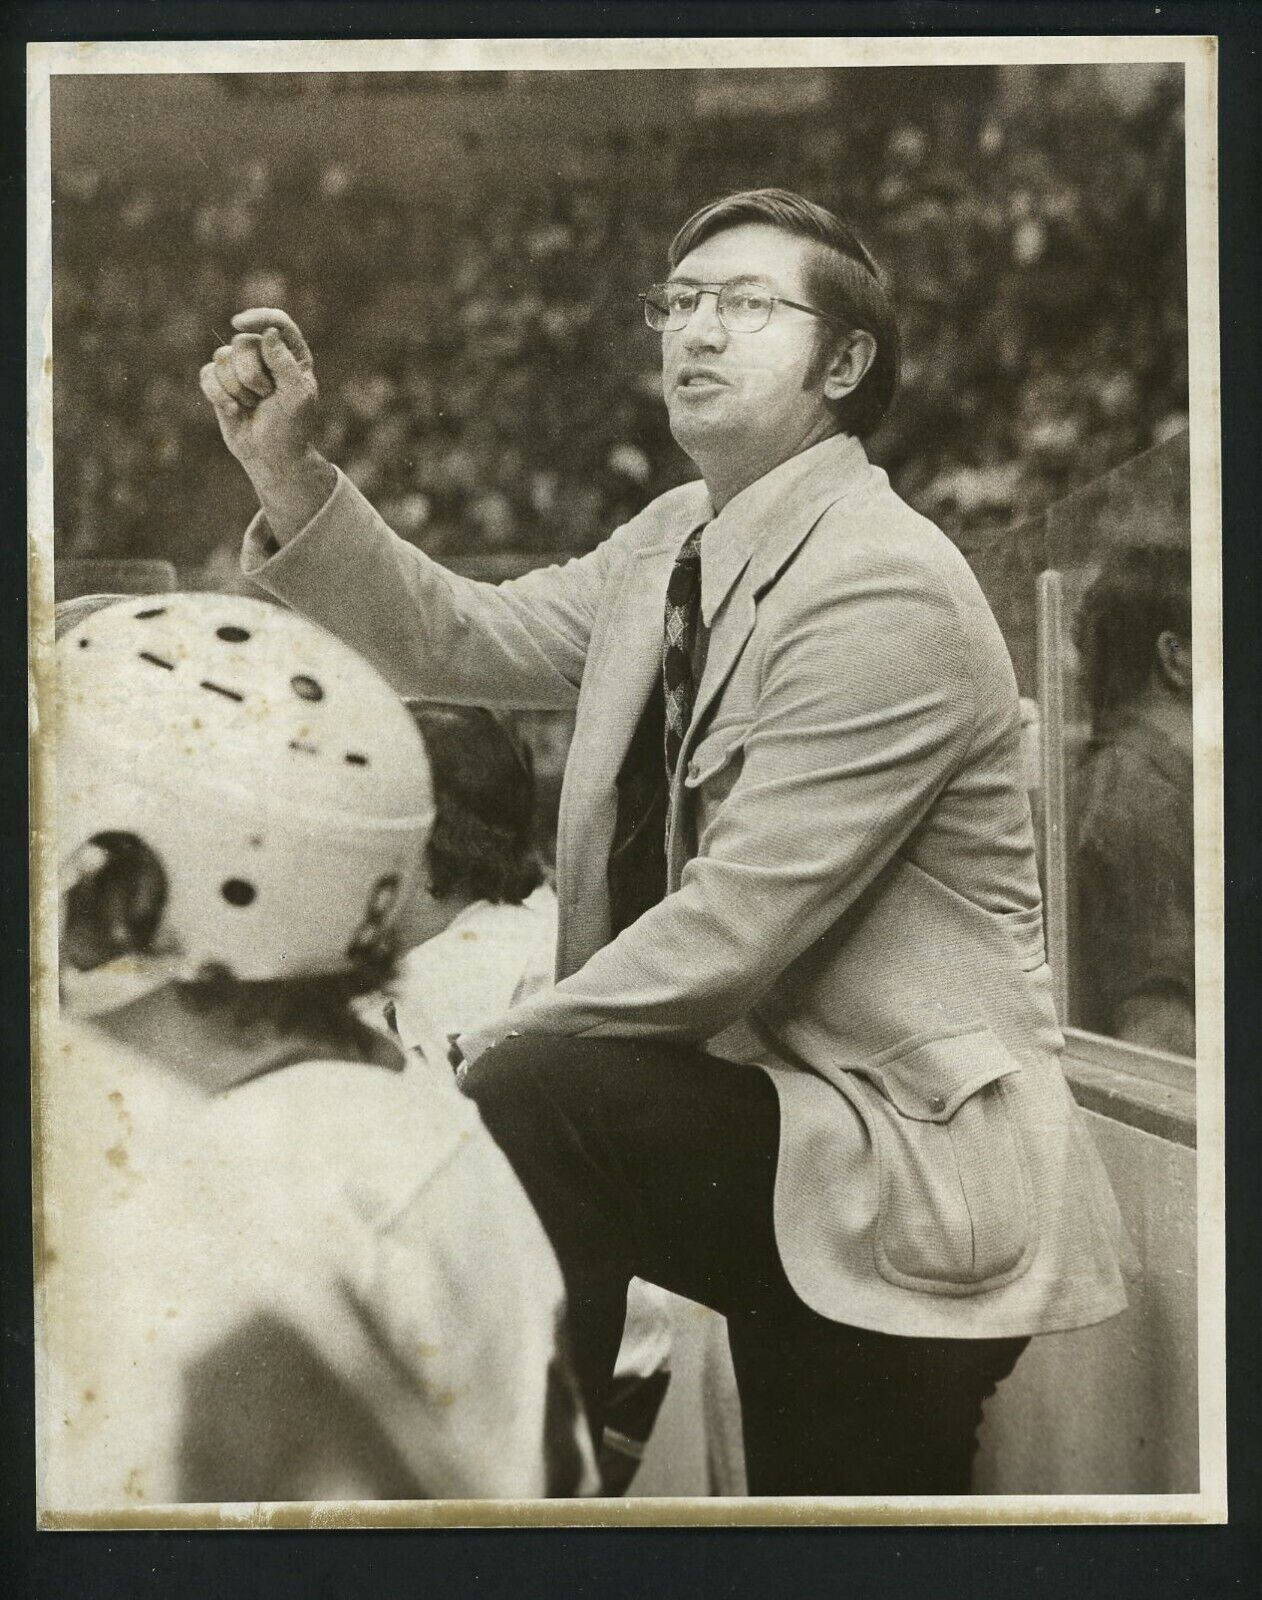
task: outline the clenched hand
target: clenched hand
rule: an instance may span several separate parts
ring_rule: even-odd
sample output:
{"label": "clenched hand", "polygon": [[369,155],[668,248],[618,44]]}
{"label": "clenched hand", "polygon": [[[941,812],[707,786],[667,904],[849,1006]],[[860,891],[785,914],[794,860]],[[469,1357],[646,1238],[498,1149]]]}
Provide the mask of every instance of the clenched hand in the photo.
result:
{"label": "clenched hand", "polygon": [[318,389],[311,352],[297,324],[281,309],[256,307],[233,316],[234,335],[230,343],[220,346],[200,371],[200,387],[213,408],[224,442],[251,479],[277,540],[283,544],[306,524],[329,496],[337,480],[332,466],[314,450],[315,412]]}

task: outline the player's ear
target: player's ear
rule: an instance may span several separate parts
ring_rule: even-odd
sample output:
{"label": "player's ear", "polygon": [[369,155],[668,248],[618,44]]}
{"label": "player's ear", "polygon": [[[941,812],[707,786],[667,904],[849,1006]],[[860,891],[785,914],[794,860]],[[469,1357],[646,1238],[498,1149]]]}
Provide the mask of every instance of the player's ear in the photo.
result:
{"label": "player's ear", "polygon": [[61,899],[61,961],[81,971],[89,971],[123,955],[144,953],[151,949],[168,897],[165,873],[155,853],[135,835],[121,832],[106,832],[94,836],[67,862]]}
{"label": "player's ear", "polygon": [[875,359],[877,347],[875,337],[865,329],[855,329],[838,339],[825,370],[823,391],[826,399],[837,400],[854,391],[870,369]]}
{"label": "player's ear", "polygon": [[1164,630],[1158,637],[1156,644],[1156,658],[1158,671],[1169,688],[1179,694],[1190,694],[1192,683],[1191,652],[1189,643],[1172,630]]}

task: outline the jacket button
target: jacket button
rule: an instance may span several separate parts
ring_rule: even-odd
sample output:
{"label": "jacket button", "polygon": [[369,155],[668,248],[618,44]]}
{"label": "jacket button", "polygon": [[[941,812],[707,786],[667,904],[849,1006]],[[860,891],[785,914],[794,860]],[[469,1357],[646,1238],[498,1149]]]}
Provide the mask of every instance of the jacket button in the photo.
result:
{"label": "jacket button", "polygon": [[943,1112],[946,1107],[946,1101],[944,1097],[940,1095],[934,1095],[929,1097],[928,1104],[931,1111],[936,1114]]}
{"label": "jacket button", "polygon": [[698,763],[694,761],[689,764],[688,769],[688,776],[695,781],[699,773],[699,767]]}

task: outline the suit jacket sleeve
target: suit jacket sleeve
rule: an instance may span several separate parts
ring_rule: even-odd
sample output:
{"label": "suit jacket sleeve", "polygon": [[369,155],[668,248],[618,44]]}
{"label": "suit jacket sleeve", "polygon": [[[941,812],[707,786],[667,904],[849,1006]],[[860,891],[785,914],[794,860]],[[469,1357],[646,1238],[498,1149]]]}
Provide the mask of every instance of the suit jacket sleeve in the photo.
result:
{"label": "suit jacket sleeve", "polygon": [[754,629],[769,628],[757,707],[745,740],[743,769],[699,841],[699,854],[685,866],[679,887],[547,995],[508,1012],[499,1031],[709,1039],[746,1013],[788,965],[830,927],[900,848],[968,753],[976,718],[968,636],[951,593],[927,573],[869,562],[826,596],[807,594],[808,578],[788,604],[779,601]]}
{"label": "suit jacket sleeve", "polygon": [[563,565],[539,569],[501,585],[454,576],[393,533],[359,491],[339,472],[336,490],[306,528],[277,553],[263,516],[256,517],[245,536],[241,567],[248,577],[297,611],[336,634],[374,664],[398,691],[463,703],[569,710],[575,702],[609,556],[608,544]]}

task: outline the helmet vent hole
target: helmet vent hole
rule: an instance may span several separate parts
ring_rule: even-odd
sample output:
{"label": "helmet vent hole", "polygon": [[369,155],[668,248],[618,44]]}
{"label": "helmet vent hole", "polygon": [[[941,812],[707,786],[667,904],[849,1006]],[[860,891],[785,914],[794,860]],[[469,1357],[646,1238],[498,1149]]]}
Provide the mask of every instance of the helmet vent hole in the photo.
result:
{"label": "helmet vent hole", "polygon": [[316,746],[310,742],[298,739],[294,739],[289,742],[289,748],[292,750],[313,755],[319,754]]}
{"label": "helmet vent hole", "polygon": [[198,686],[202,688],[239,703],[244,703],[244,695],[236,691],[209,680],[202,680]]}
{"label": "helmet vent hole", "polygon": [[85,637],[81,637],[78,641],[78,648],[83,649],[90,647],[90,640]]}
{"label": "helmet vent hole", "polygon": [[148,620],[165,614],[167,607],[152,607],[138,611],[134,615],[137,620]]}
{"label": "helmet vent hole", "polygon": [[168,671],[175,671],[174,663],[148,651],[140,651],[139,658]]}
{"label": "helmet vent hole", "polygon": [[216,636],[222,641],[232,643],[242,643],[248,641],[251,637],[250,631],[237,625],[223,625],[216,630]]}
{"label": "helmet vent hole", "polygon": [[232,906],[242,908],[249,906],[255,899],[257,892],[254,885],[242,879],[233,878],[225,881],[221,887],[221,895]]}
{"label": "helmet vent hole", "polygon": [[311,676],[299,674],[291,678],[291,686],[298,697],[306,701],[317,702],[324,698],[324,691],[320,683]]}
{"label": "helmet vent hole", "polygon": [[370,763],[367,755],[357,752],[347,752],[344,759],[347,764],[363,767],[367,767]]}

